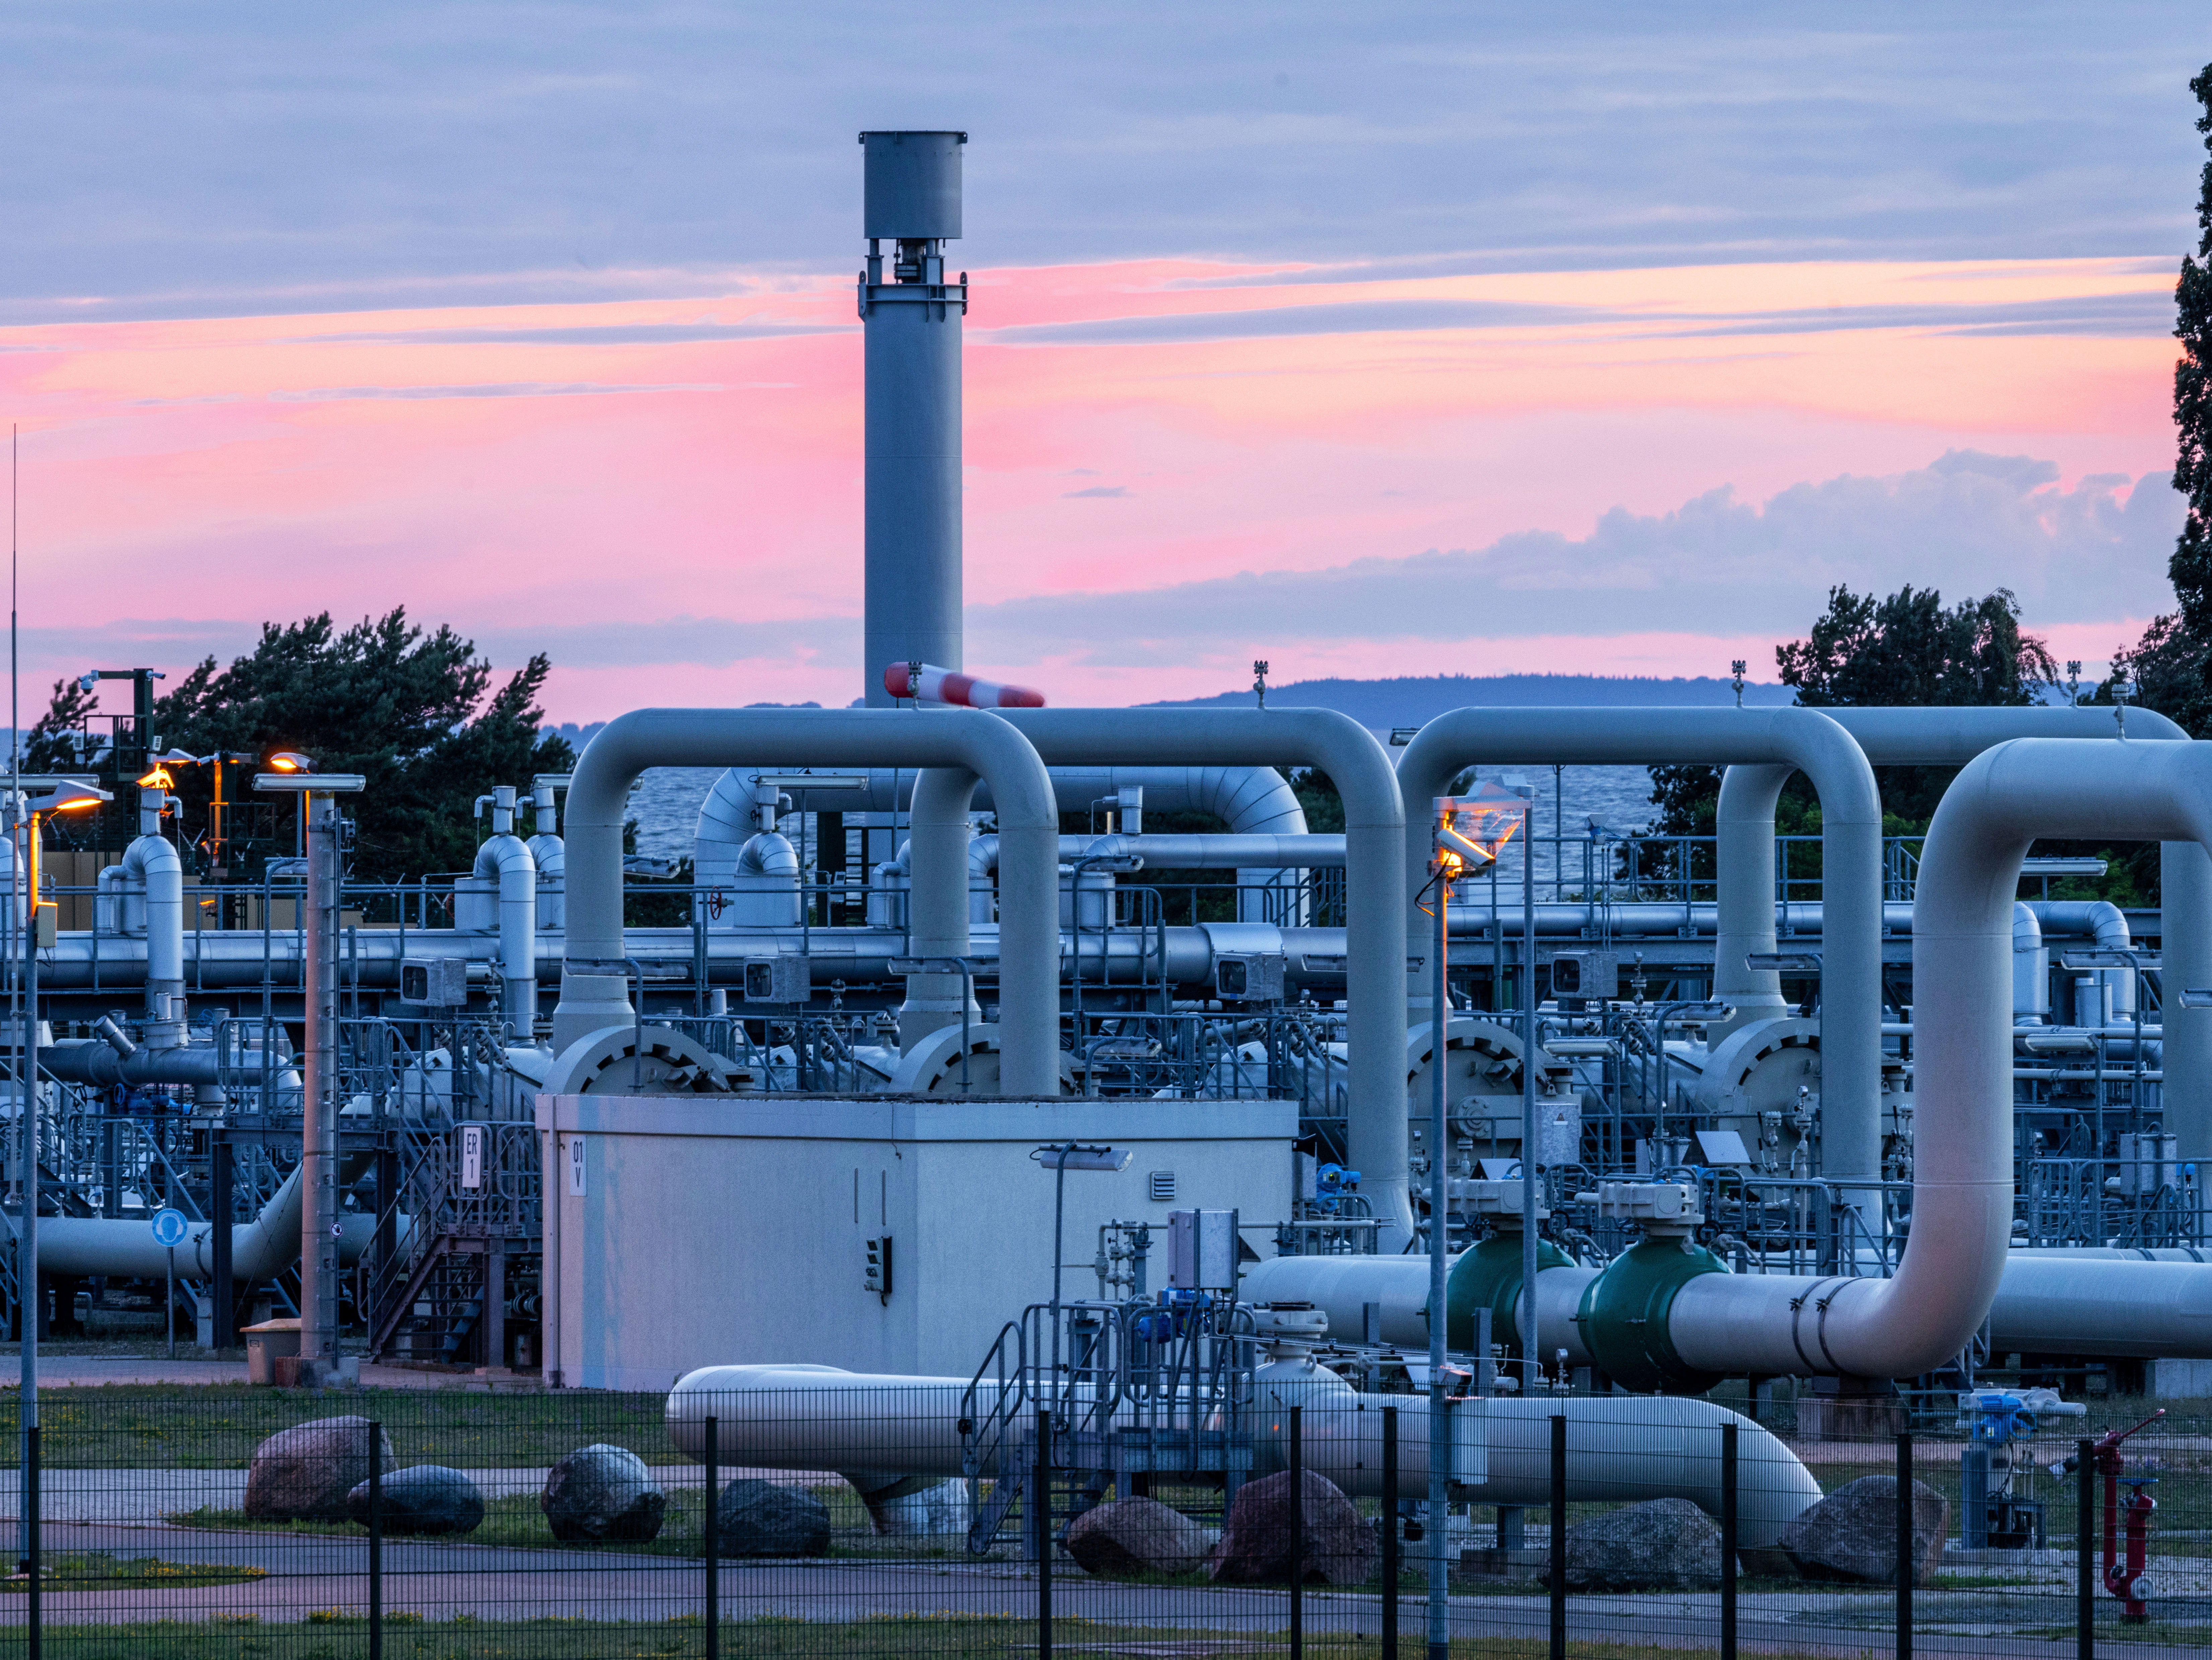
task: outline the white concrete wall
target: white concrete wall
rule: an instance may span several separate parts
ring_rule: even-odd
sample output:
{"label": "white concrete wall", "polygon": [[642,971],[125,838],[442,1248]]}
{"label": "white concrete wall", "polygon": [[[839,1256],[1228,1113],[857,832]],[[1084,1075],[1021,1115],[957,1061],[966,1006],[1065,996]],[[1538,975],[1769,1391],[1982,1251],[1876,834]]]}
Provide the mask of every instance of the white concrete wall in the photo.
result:
{"label": "white concrete wall", "polygon": [[[1291,1213],[1296,1111],[1292,1103],[756,1099],[708,1101],[540,1095],[536,1113],[547,1175],[545,1354],[566,1387],[659,1389],[700,1365],[809,1362],[872,1372],[970,1376],[1004,1323],[1049,1296],[1054,1181],[1029,1154],[1051,1141],[1104,1142],[1134,1152],[1126,1172],[1067,1174],[1064,1297],[1095,1297],[1097,1228],[1111,1219],[1159,1224],[1149,1280],[1165,1283],[1165,1218],[1171,1208],[1237,1208],[1246,1223],[1274,1223]],[[888,1232],[893,1237],[893,1293],[882,1300],[864,1287],[865,1240]],[[1175,1171],[1176,1199],[1156,1203],[1148,1197],[1148,1174]],[[571,1157],[576,1137],[584,1144],[584,1194],[571,1192]],[[1263,1255],[1273,1254],[1270,1231],[1249,1228],[1244,1237]]]}

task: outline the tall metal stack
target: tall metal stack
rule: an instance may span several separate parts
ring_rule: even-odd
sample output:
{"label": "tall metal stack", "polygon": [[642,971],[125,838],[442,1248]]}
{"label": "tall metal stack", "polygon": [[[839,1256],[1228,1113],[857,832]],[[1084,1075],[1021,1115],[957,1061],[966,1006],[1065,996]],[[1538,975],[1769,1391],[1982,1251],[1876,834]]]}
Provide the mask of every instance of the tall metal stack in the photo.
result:
{"label": "tall metal stack", "polygon": [[901,660],[962,669],[962,321],[966,307],[966,276],[947,282],[945,244],[961,236],[961,157],[967,134],[951,131],[876,131],[859,135],[865,152],[864,232],[869,245],[857,295],[866,343],[864,696],[872,708],[892,702],[881,680],[884,664]]}

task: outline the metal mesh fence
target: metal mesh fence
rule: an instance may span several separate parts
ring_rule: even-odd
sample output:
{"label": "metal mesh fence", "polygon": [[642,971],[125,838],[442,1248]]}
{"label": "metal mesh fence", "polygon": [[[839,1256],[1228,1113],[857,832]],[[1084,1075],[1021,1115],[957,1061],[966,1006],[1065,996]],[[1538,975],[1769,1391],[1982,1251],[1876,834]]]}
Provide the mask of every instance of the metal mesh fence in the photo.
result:
{"label": "metal mesh fence", "polygon": [[[15,1573],[0,1595],[0,1643],[32,1655],[231,1657],[975,1656],[1429,1655],[1612,1657],[1656,1653],[2115,1655],[2144,1646],[2212,1649],[2212,1443],[2192,1425],[2063,1419],[1906,1437],[1875,1420],[1816,1441],[1779,1434],[1706,1402],[1588,1395],[1462,1401],[1447,1411],[1455,1444],[1432,1467],[1430,1400],[1273,1383],[1243,1440],[1171,1422],[1131,1448],[1069,1428],[1082,1414],[1026,1412],[982,1433],[963,1385],[832,1386],[620,1394],[117,1387],[46,1393],[30,1468],[0,1478]],[[1178,1432],[1208,1457],[1170,1456]],[[1450,1477],[1433,1505],[1429,1469]]]}

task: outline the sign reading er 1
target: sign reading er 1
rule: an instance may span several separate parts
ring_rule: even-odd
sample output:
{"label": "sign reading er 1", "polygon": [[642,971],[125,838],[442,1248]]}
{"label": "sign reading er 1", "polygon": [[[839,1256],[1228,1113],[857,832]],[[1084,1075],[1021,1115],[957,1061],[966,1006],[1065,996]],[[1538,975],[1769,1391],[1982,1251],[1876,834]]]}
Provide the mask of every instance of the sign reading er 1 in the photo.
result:
{"label": "sign reading er 1", "polygon": [[483,1184],[484,1128],[480,1125],[465,1125],[460,1128],[460,1165],[459,1185],[464,1190],[480,1190]]}

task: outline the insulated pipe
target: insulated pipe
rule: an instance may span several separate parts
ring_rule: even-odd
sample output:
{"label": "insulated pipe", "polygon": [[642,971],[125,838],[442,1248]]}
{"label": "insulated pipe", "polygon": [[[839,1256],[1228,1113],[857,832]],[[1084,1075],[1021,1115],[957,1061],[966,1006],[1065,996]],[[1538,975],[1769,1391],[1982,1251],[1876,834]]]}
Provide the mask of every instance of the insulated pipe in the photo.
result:
{"label": "insulated pipe", "polygon": [[2067,1354],[2125,1358],[2212,1357],[2212,1268],[2183,1260],[2124,1260],[2130,1254],[2116,1250],[2105,1255],[2014,1250],[2008,1256],[1989,1320],[1991,1353]]}
{"label": "insulated pipe", "polygon": [[2014,903],[2012,928],[2012,1011],[2014,1025],[2042,1022],[2049,1011],[2048,958],[2038,916],[2028,905]]}
{"label": "insulated pipe", "polygon": [[1118,767],[1174,754],[1200,764],[1242,767],[1316,766],[1335,783],[1344,804],[1346,857],[1348,1158],[1363,1173],[1363,1191],[1382,1221],[1383,1249],[1395,1250],[1410,1237],[1412,1224],[1404,1068],[1407,1025],[1402,986],[1407,950],[1404,863],[1407,816],[1388,755],[1366,729],[1334,710],[1285,709],[1056,709],[1005,711],[998,717],[1031,739],[1048,762]]}
{"label": "insulated pipe", "polygon": [[[1821,711],[1849,732],[1874,765],[1964,765],[1991,745],[2022,737],[2111,741],[2122,739],[2121,713],[2111,706],[2068,708],[1830,708]],[[2162,951],[2167,984],[2178,987],[2212,987],[2212,857],[2192,842],[2176,842],[2161,848]],[[2173,1048],[2162,1098],[2166,1128],[2179,1138],[2183,1159],[2212,1160],[2212,1010],[2171,1010]],[[2138,708],[2124,711],[2125,740],[2187,741],[2188,733],[2162,714]],[[1737,822],[1746,843],[1723,842],[1717,854],[1722,870],[1748,852],[1748,838],[1763,835],[1771,858],[1771,820],[1762,828]],[[2091,830],[2089,838],[2105,839],[2107,832]]]}
{"label": "insulated pipe", "polygon": [[[970,953],[970,842],[969,801],[980,780],[975,772],[959,768],[930,768],[920,772],[913,796],[909,852],[912,878],[908,915],[912,954],[920,958],[967,958]],[[957,973],[924,973],[908,976],[906,997],[899,1014],[899,1047],[908,1052],[932,1032],[980,1018],[972,1000],[970,978]]]}
{"label": "insulated pipe", "polygon": [[[1431,845],[1430,804],[1460,771],[1473,764],[1768,763],[1805,770],[1815,784],[1823,812],[1824,896],[1829,925],[1824,931],[1822,973],[1823,1160],[1830,1180],[1878,1182],[1881,1176],[1881,820],[1873,774],[1859,747],[1824,713],[1803,708],[1524,708],[1456,710],[1424,725],[1399,760],[1397,775],[1407,806],[1400,902],[1407,916],[1416,915]],[[1417,928],[1409,936],[1409,954],[1423,958],[1407,982],[1408,1000],[1418,1012],[1428,1009],[1426,940]]]}
{"label": "insulated pipe", "polygon": [[1779,1017],[1793,1012],[1783,997],[1779,972],[1747,967],[1747,957],[1777,951],[1775,908],[1777,894],[1774,818],[1781,793],[1796,768],[1773,764],[1735,764],[1724,769],[1719,792],[1716,824],[1717,908],[1712,1000],[1730,1005],[1729,1016],[1715,1028],[1715,1040],[1753,1021]]}
{"label": "insulated pipe", "polygon": [[2010,984],[2013,906],[2022,860],[2036,837],[2212,841],[2212,755],[2198,760],[2195,745],[2020,739],[1988,751],[1972,761],[1941,800],[1923,848],[1915,903],[1916,1140],[1911,1235],[1894,1278],[1842,1280],[1705,1274],[1683,1282],[1673,1302],[1666,1335],[1685,1364],[1718,1374],[1829,1372],[1883,1378],[1916,1375],[1948,1362],[1980,1327],[2007,1270],[2013,1195]]}
{"label": "insulated pipe", "polygon": [[[2131,931],[2124,913],[2106,901],[2038,901],[2024,902],[2040,926],[2058,933],[2091,937],[2097,949],[2128,950],[2132,946]],[[2136,1007],[2136,971],[2130,968],[2094,970],[2075,978],[2070,1005],[2072,1024],[2096,1027],[2129,1022]]]}
{"label": "insulated pipe", "polygon": [[[962,609],[962,321],[966,307],[966,281],[946,282],[944,243],[961,235],[962,133],[942,131],[862,132],[865,178],[864,232],[869,248],[858,292],[865,355],[865,534],[863,696],[869,708],[888,708],[893,701],[881,678],[883,666],[898,660],[927,662],[957,671],[964,666]],[[793,757],[796,764],[828,763],[827,756]]]}
{"label": "insulated pipe", "polygon": [[498,901],[499,966],[502,1017],[526,1038],[535,1025],[538,1002],[537,941],[538,869],[526,843],[509,831],[493,836],[478,848],[472,869],[474,878],[497,880]]}
{"label": "insulated pipe", "polygon": [[[1772,1548],[1783,1527],[1821,1498],[1819,1484],[1791,1452],[1759,1426],[1702,1399],[1583,1396],[1535,1400],[1476,1397],[1455,1403],[1454,1419],[1484,1438],[1484,1480],[1458,1488],[1461,1496],[1482,1504],[1544,1504],[1550,1494],[1551,1418],[1568,1418],[1568,1498],[1577,1502],[1680,1496],[1719,1514],[1721,1426],[1738,1427],[1738,1536],[1747,1548]],[[732,1466],[805,1470],[828,1468],[868,1479],[963,1475],[963,1412],[970,1406],[966,1379],[854,1373],[811,1365],[702,1367],[679,1379],[667,1397],[664,1418],[672,1444],[691,1458],[704,1457],[706,1418],[716,1419],[717,1458]],[[1322,1371],[1310,1384],[1270,1377],[1264,1385],[1278,1407],[1301,1405],[1306,1465],[1356,1498],[1382,1494],[1383,1411],[1397,1408],[1401,1490],[1425,1488],[1430,1470],[1428,1418],[1404,1395],[1363,1394]],[[1268,1462],[1282,1468],[1287,1413],[1279,1411],[1255,1418]],[[972,1406],[988,1415],[1008,1404],[985,1390]]]}
{"label": "insulated pipe", "polygon": [[[1265,863],[1286,868],[1342,868],[1346,862],[1344,836],[1323,834],[1291,836],[1242,833],[1230,834],[1063,836],[1059,838],[1059,855],[1064,863],[1077,858],[1135,854],[1151,869],[1231,869]],[[983,836],[976,838],[970,867],[982,873],[996,869],[996,838]]]}
{"label": "insulated pipe", "polygon": [[[155,1242],[147,1219],[63,1216],[40,1218],[40,1266],[42,1273],[159,1280],[167,1272],[168,1252]],[[301,1171],[296,1166],[263,1207],[256,1221],[232,1227],[231,1265],[234,1280],[241,1283],[268,1280],[289,1269],[299,1261],[303,1206]],[[215,1268],[211,1223],[194,1222],[185,1243],[177,1248],[177,1272],[185,1278],[211,1279]]]}
{"label": "insulated pipe", "polygon": [[[1232,834],[1288,837],[1295,848],[1305,846],[1306,819],[1296,794],[1279,771],[1265,766],[1145,767],[1055,767],[1050,770],[1056,798],[1073,806],[1117,796],[1127,787],[1143,790],[1148,812],[1198,811],[1222,818]],[[752,831],[753,805],[748,770],[733,769],[715,781],[700,810],[695,837],[695,871],[704,873],[732,861]],[[784,786],[796,812],[892,812],[908,809],[914,781],[911,770],[869,769],[860,788],[810,791],[799,783]],[[1261,865],[1238,869],[1240,921],[1295,922],[1302,919],[1267,915],[1267,895],[1254,890],[1281,879],[1284,869]],[[995,807],[987,780],[973,798],[973,808],[988,812]]]}
{"label": "insulated pipe", "polygon": [[[623,821],[629,788],[647,767],[733,765],[867,765],[888,761],[907,767],[957,767],[991,781],[1000,824],[1002,917],[1000,927],[1003,1094],[1056,1096],[1059,1089],[1059,952],[1056,806],[1049,778],[1032,746],[1000,714],[954,710],[926,715],[889,710],[647,709],[621,715],[594,736],[577,765],[567,804],[567,840],[578,872],[568,895],[568,963],[608,964],[627,953],[623,921]],[[554,1018],[556,1054],[594,1030],[633,1022],[624,975],[575,969],[564,964],[562,1000]],[[941,873],[964,897],[965,861]]]}
{"label": "insulated pipe", "polygon": [[179,1026],[184,1018],[183,879],[181,862],[174,846],[159,834],[137,836],[125,850],[118,881],[142,889],[146,944],[146,1000],[149,1018]]}

